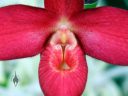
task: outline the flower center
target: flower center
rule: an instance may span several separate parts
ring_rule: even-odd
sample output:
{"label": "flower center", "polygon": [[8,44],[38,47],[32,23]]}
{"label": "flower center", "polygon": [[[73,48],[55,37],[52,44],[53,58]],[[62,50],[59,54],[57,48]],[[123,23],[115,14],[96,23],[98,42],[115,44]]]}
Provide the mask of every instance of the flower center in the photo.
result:
{"label": "flower center", "polygon": [[61,28],[57,30],[58,31],[54,33],[50,41],[50,45],[52,45],[53,46],[55,50],[59,50],[57,49],[61,50],[60,55],[61,53],[61,59],[62,57],[61,62],[61,63],[54,66],[59,70],[71,70],[74,66],[74,64],[68,64],[66,58],[65,58],[68,51],[72,51],[72,49],[74,49],[77,45],[77,41],[74,34],[69,29],[65,27],[61,27]]}

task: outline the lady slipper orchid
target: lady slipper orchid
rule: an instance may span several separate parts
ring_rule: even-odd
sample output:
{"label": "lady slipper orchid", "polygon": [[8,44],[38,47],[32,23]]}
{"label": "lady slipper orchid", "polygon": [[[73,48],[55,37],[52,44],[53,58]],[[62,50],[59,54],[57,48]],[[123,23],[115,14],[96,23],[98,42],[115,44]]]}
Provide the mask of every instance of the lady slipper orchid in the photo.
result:
{"label": "lady slipper orchid", "polygon": [[87,65],[84,55],[86,54],[109,63],[117,65],[128,65],[128,11],[122,9],[110,7],[101,7],[93,9],[84,10],[83,8],[84,4],[84,0],[45,0],[45,9],[33,7],[22,5],[13,5],[0,8],[0,60],[7,60],[19,58],[30,57],[38,54],[39,52],[41,55],[41,59],[39,67],[39,79],[42,90],[45,96],[81,96],[85,87],[88,72]]}

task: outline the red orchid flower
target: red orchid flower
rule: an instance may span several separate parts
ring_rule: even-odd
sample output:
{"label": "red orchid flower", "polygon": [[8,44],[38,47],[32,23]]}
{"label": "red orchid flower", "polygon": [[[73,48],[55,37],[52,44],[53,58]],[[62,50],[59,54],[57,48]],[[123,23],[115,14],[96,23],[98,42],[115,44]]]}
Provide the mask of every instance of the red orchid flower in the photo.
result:
{"label": "red orchid flower", "polygon": [[39,52],[41,55],[41,59],[39,67],[39,79],[42,90],[46,96],[81,96],[85,87],[88,72],[87,65],[84,55],[88,54],[89,55],[96,58],[107,62],[112,64],[123,65],[128,65],[128,11],[122,9],[110,7],[102,7],[94,9],[84,10],[83,8],[84,4],[84,0],[45,0],[45,9],[33,7],[22,5],[16,5],[8,6],[0,8],[0,60],[7,60],[19,58],[30,57],[38,54]]}

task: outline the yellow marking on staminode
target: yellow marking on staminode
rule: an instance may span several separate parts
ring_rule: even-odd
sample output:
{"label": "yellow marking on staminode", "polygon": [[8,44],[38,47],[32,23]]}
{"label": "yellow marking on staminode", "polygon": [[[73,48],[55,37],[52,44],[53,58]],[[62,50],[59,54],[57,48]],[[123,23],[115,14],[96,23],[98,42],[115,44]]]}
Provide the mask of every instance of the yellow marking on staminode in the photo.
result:
{"label": "yellow marking on staminode", "polygon": [[67,41],[67,37],[65,33],[62,33],[61,40],[61,41],[64,45]]}

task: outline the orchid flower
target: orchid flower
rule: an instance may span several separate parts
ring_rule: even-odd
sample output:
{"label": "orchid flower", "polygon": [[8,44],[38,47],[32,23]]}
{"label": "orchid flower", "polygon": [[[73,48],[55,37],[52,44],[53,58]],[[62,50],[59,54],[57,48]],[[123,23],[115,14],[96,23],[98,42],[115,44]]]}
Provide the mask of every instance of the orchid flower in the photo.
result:
{"label": "orchid flower", "polygon": [[81,96],[85,88],[87,77],[88,70],[86,60],[84,56],[87,54],[88,55],[111,64],[120,65],[128,65],[128,11],[122,9],[110,7],[101,7],[93,9],[84,9],[84,0],[45,0],[45,8],[38,8],[29,6],[21,5],[12,5],[0,8],[0,60],[8,60],[20,58],[30,57],[35,55],[40,54],[40,59],[41,57],[39,68],[39,80],[41,88],[45,96]]}

